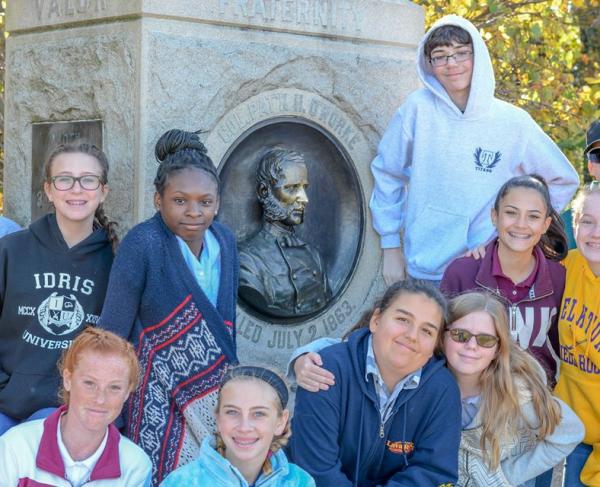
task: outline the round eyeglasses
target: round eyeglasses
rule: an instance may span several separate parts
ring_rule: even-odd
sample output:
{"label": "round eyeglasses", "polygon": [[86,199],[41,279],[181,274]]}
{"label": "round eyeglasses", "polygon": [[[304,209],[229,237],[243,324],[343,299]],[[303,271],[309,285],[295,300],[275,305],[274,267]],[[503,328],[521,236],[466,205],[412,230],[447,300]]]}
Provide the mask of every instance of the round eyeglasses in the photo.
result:
{"label": "round eyeglasses", "polygon": [[72,189],[77,181],[79,182],[81,189],[91,191],[98,189],[102,183],[100,177],[96,175],[86,175],[78,177],[67,175],[59,175],[57,176],[51,177],[51,181],[55,189],[61,191],[66,191]]}
{"label": "round eyeglasses", "polygon": [[484,348],[492,348],[498,343],[499,339],[497,336],[481,333],[483,334],[474,334],[466,330],[458,328],[454,328],[449,330],[446,330],[449,334],[452,340],[458,343],[468,343],[472,337],[475,337],[476,343],[480,346]]}

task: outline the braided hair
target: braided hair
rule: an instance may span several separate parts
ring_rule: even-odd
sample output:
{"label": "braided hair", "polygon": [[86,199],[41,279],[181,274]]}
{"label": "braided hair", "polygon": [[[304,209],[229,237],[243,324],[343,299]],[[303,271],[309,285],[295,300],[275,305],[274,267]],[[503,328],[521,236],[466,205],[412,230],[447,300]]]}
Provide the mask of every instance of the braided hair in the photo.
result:
{"label": "braided hair", "polygon": [[[103,151],[95,145],[87,142],[71,142],[73,143],[60,144],[51,152],[44,165],[44,179],[46,183],[51,183],[52,165],[55,159],[62,154],[69,153],[80,153],[88,155],[96,159],[101,167],[100,183],[105,186],[108,182],[109,163],[107,158]],[[119,243],[119,239],[116,230],[117,223],[109,220],[101,202],[95,211],[94,218],[94,225],[104,229],[107,234],[114,253],[116,252]]]}
{"label": "braided hair", "polygon": [[220,180],[216,169],[212,161],[207,154],[207,150],[203,143],[199,140],[199,132],[189,132],[178,129],[173,129],[164,133],[159,139],[155,147],[155,155],[159,165],[154,182],[155,187],[157,192],[162,195],[169,177],[176,172],[188,168],[196,168],[206,172],[214,179],[217,185],[217,193],[220,193]]}

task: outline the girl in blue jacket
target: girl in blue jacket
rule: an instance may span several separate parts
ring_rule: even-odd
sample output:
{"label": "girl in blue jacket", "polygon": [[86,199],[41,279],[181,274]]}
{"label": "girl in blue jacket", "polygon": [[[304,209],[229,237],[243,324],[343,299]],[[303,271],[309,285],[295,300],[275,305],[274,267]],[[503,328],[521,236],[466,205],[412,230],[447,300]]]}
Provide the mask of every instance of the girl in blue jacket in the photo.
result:
{"label": "girl in blue jacket", "polygon": [[336,383],[313,394],[300,387],[297,392],[292,435],[289,451],[292,460],[310,473],[318,486],[352,487],[449,486],[456,482],[458,475],[458,452],[460,436],[460,393],[440,354],[442,330],[446,315],[446,303],[439,291],[429,284],[411,281],[399,281],[388,288],[383,297],[348,336],[348,340],[322,350],[322,364],[327,374],[333,374]]}
{"label": "girl in blue jacket", "polygon": [[217,432],[214,440],[205,437],[199,459],[174,471],[162,482],[161,487],[313,487],[315,482],[304,470],[288,462],[281,448],[286,445],[290,435],[287,386],[277,374],[267,368],[252,366],[241,366],[229,370],[220,387],[216,412]]}

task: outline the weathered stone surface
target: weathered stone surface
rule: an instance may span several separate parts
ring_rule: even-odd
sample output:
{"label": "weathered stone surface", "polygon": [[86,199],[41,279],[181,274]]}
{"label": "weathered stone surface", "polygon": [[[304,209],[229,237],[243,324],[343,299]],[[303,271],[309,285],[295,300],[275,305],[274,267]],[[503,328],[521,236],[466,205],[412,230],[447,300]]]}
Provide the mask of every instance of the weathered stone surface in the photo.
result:
{"label": "weathered stone surface", "polygon": [[99,119],[103,120],[103,145],[112,164],[107,211],[125,230],[154,212],[152,197],[156,164],[153,148],[159,136],[168,129],[205,130],[204,138],[214,163],[222,165],[234,143],[255,126],[277,117],[300,117],[331,135],[349,156],[361,183],[365,225],[355,269],[329,308],[304,323],[284,326],[259,320],[238,309],[238,343],[242,362],[260,358],[283,368],[291,349],[321,335],[340,336],[381,290],[379,242],[372,228],[367,203],[373,185],[369,167],[382,133],[398,104],[418,86],[414,60],[417,43],[423,31],[423,10],[404,0],[169,0],[24,0],[8,4],[8,25],[11,35],[7,42],[5,207],[9,216],[26,225],[29,221],[31,172],[31,124],[35,122]]}
{"label": "weathered stone surface", "polygon": [[133,224],[136,188],[134,182],[136,161],[137,123],[137,39],[139,28],[135,23],[121,23],[108,29],[98,26],[81,29],[11,36],[7,40],[7,59],[5,111],[5,211],[23,225],[29,223],[31,210],[32,122],[103,119],[104,127],[104,148],[111,163],[109,178],[111,192],[107,200],[107,214],[128,229]]}
{"label": "weathered stone surface", "polygon": [[180,0],[20,0],[13,5],[7,15],[7,27],[10,32],[73,24],[122,19],[144,16],[222,25],[227,25],[278,32],[287,32],[339,39],[375,41],[385,43],[412,45],[421,33],[423,18],[422,9],[407,1],[399,0]]}

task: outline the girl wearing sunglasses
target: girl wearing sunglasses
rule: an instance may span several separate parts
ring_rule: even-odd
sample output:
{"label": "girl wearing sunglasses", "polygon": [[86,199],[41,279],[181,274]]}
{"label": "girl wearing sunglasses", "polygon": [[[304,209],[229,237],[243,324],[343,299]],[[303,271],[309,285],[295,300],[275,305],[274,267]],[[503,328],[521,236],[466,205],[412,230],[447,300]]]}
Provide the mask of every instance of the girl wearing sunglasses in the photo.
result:
{"label": "girl wearing sunglasses", "polygon": [[461,393],[462,409],[462,430],[459,457],[459,478],[457,486],[491,486],[534,485],[534,478],[563,461],[583,437],[583,425],[570,408],[551,394],[545,383],[545,375],[536,360],[523,350],[511,339],[505,305],[490,294],[472,292],[458,296],[450,301],[448,326],[444,334],[443,348],[448,367],[457,381]]}
{"label": "girl wearing sunglasses", "polygon": [[[584,430],[582,423],[569,407],[552,395],[545,382],[546,377],[538,362],[511,339],[506,309],[503,303],[489,293],[471,292],[456,297],[449,302],[449,323],[443,335],[442,347],[448,367],[459,385],[462,407],[462,426],[457,487],[505,487],[514,486],[529,487],[535,484],[535,477],[561,463],[583,438]],[[333,339],[320,339],[295,352],[295,356],[310,349],[314,351],[299,357],[293,365],[298,384],[309,391],[327,390],[335,379],[330,372],[316,365],[321,363],[320,354],[313,352],[337,341]],[[355,328],[366,325],[360,322]]]}

